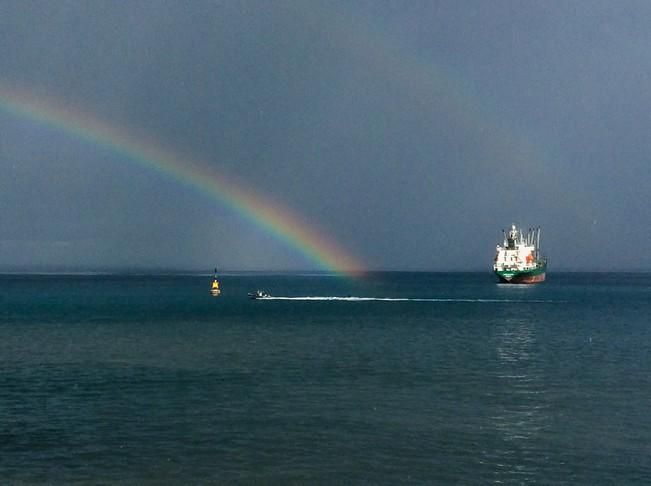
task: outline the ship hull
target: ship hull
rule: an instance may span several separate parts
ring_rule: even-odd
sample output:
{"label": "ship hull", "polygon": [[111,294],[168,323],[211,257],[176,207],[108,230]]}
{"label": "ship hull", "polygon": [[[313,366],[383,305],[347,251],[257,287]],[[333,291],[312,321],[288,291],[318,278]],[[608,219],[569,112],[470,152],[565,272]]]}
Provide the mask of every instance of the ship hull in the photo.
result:
{"label": "ship hull", "polygon": [[530,284],[539,283],[545,281],[546,275],[546,267],[541,267],[529,270],[496,270],[495,273],[501,283],[520,284]]}

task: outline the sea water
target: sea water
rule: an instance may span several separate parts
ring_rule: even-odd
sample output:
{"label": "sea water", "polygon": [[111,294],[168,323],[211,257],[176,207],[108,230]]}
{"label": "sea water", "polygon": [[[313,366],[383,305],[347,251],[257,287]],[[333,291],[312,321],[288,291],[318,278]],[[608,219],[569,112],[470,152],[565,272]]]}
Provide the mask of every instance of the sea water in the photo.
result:
{"label": "sea water", "polygon": [[[223,275],[221,297],[210,296],[211,276],[0,276],[0,477],[3,484],[222,484],[482,484],[491,483],[592,484],[649,484],[651,473],[651,274],[549,274],[546,283],[530,286],[498,285],[490,274],[379,273],[356,279],[319,275]],[[249,300],[246,293],[260,288],[278,299]]]}

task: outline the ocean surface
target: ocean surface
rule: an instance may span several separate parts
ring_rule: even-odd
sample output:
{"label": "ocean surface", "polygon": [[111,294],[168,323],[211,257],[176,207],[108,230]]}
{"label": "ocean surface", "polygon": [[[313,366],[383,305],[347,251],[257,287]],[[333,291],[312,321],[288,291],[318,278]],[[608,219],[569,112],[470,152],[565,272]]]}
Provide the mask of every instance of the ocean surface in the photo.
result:
{"label": "ocean surface", "polygon": [[[651,274],[589,274],[549,273],[547,283],[531,286],[498,285],[490,273],[379,273],[355,280],[323,275],[223,275],[221,297],[209,295],[211,276],[0,276],[0,483],[11,484],[651,484]],[[281,299],[250,301],[246,293],[260,288]]]}

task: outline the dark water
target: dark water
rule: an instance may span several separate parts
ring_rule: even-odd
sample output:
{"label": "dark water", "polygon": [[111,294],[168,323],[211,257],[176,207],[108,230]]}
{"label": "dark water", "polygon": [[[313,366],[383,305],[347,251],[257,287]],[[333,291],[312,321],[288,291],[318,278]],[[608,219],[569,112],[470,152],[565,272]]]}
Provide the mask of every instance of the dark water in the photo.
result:
{"label": "dark water", "polygon": [[[651,469],[651,274],[551,274],[541,286],[498,286],[490,274],[379,274],[354,282],[326,276],[223,276],[223,296],[209,296],[210,277],[0,277],[0,474],[3,484],[217,484],[476,484],[496,483],[585,484],[650,484]],[[437,299],[416,301],[302,300],[249,301],[245,293],[259,287],[277,296],[320,296]]]}

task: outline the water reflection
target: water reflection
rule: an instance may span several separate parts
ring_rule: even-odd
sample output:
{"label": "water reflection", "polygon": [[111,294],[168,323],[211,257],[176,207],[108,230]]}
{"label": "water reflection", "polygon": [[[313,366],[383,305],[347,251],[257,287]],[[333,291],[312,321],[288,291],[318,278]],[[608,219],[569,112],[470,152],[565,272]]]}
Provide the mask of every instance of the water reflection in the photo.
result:
{"label": "water reflection", "polygon": [[543,361],[536,337],[536,322],[531,318],[516,316],[509,316],[496,325],[494,336],[496,353],[496,361],[492,380],[494,401],[491,408],[490,425],[495,435],[495,447],[491,450],[484,451],[484,459],[492,465],[491,472],[495,481],[510,480],[524,481],[538,475],[541,462],[541,436],[549,426],[547,391],[545,383]]}

